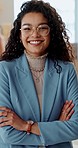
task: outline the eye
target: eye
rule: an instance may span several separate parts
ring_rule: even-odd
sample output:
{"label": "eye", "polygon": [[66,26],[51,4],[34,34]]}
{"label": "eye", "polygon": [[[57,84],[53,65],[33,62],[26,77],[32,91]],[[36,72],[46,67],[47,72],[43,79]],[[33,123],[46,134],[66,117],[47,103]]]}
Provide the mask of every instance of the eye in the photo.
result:
{"label": "eye", "polygon": [[26,31],[30,31],[31,29],[31,27],[23,27],[25,28],[21,28]]}
{"label": "eye", "polygon": [[43,25],[38,27],[40,31],[41,30],[47,30],[48,28],[48,26],[47,25]]}

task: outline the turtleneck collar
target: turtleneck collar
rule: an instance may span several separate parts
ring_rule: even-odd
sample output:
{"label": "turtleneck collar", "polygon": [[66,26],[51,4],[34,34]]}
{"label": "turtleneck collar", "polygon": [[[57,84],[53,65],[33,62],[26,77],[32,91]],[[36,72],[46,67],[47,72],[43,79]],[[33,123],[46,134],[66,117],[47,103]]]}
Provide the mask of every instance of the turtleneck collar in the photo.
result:
{"label": "turtleneck collar", "polygon": [[38,57],[34,57],[30,55],[26,52],[25,52],[29,65],[31,70],[34,71],[43,71],[45,66],[46,56],[47,58],[48,53],[47,53],[43,55]]}

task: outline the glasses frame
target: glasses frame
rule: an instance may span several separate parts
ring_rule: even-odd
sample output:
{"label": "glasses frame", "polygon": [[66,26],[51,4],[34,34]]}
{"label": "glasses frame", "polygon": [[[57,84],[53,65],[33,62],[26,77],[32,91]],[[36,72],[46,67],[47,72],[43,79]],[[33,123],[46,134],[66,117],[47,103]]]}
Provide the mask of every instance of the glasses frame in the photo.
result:
{"label": "glasses frame", "polygon": [[[26,24],[24,25],[20,28],[20,29],[24,35],[25,37],[29,36],[33,34],[34,30],[37,31],[38,34],[44,37],[48,36],[48,35],[50,32],[50,28],[48,24],[41,24],[36,27],[35,27],[31,25]],[[45,29],[47,27],[48,28],[48,32],[44,35],[42,31],[42,33],[40,32],[39,31],[40,27],[44,27],[45,25]],[[27,32],[25,29],[26,29],[26,25],[28,27],[31,27],[33,29],[29,31],[32,31],[29,33],[28,31],[28,35]],[[29,28],[27,28],[27,29],[28,29]]]}

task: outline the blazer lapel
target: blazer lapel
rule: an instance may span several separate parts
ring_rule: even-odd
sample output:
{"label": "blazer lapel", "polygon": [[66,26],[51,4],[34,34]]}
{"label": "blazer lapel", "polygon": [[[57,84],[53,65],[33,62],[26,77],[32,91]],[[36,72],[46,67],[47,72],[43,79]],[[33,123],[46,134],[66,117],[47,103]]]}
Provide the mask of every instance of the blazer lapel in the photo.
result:
{"label": "blazer lapel", "polygon": [[47,60],[46,62],[44,74],[44,79],[43,94],[43,98],[42,107],[43,105],[42,114],[42,119],[40,120],[44,121],[48,121],[50,114],[52,111],[55,101],[55,99],[57,91],[59,76],[58,72],[57,74],[55,67],[54,69],[54,63],[51,61]]}
{"label": "blazer lapel", "polygon": [[31,72],[29,68],[27,60],[25,54],[23,54],[17,61],[16,70],[16,74],[18,82],[20,86],[20,89],[19,90],[23,92],[21,93],[23,93],[25,97],[24,99],[26,99],[28,103],[33,114],[34,120],[36,121],[40,121],[40,112],[39,107],[38,100],[36,92],[34,83],[32,77]]}

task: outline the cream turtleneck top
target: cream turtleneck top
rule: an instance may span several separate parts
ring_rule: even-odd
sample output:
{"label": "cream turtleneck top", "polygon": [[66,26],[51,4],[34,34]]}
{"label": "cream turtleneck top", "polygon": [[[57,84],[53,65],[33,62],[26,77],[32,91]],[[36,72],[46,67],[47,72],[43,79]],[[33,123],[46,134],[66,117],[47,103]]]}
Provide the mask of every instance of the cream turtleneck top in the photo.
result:
{"label": "cream turtleneck top", "polygon": [[30,68],[30,70],[31,70],[34,82],[36,91],[37,92],[40,109],[41,114],[42,112],[42,94],[43,82],[43,78],[45,63],[47,55],[48,54],[42,55],[44,56],[34,57],[30,56],[27,52],[26,55]]}

